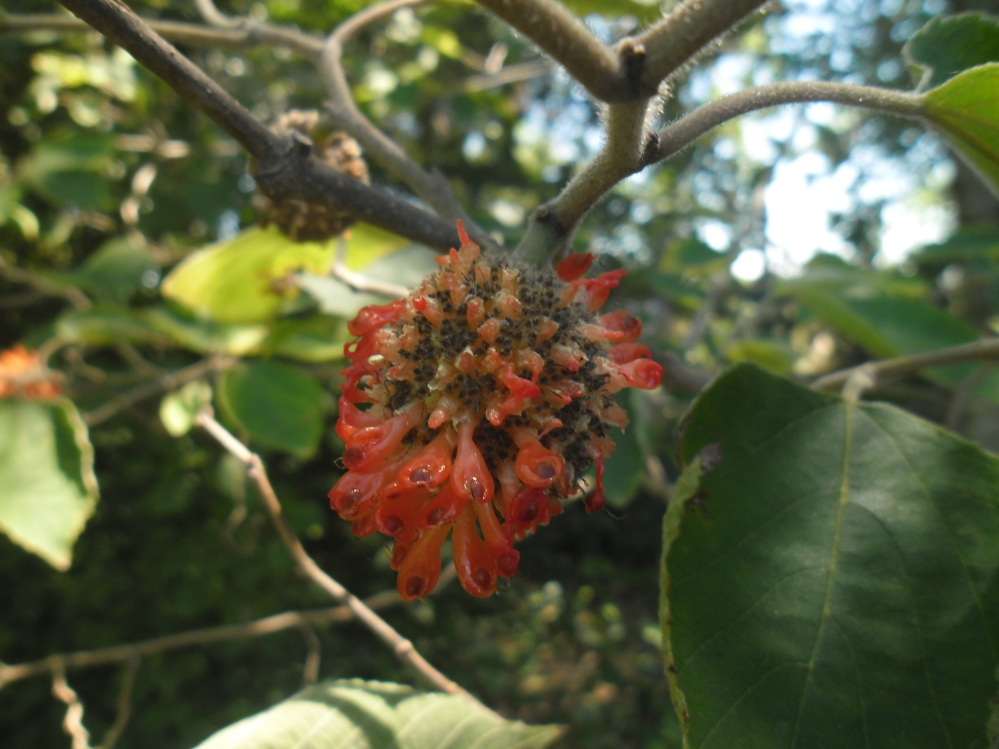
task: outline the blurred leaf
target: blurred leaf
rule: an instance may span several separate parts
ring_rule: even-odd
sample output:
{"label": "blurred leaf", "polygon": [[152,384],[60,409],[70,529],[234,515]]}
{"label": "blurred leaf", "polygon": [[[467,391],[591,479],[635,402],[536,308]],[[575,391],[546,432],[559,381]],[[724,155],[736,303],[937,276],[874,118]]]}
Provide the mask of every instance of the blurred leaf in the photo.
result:
{"label": "blurred leaf", "polygon": [[192,253],[165,278],[162,287],[163,296],[182,305],[200,317],[223,323],[255,323],[269,321],[278,315],[285,299],[298,292],[287,282],[290,275],[304,268],[318,273],[327,271],[332,262],[334,249],[333,243],[293,242],[273,226],[266,229],[251,228],[232,238]]}
{"label": "blurred leaf", "polygon": [[58,340],[68,343],[98,346],[126,343],[165,343],[166,339],[147,321],[147,314],[117,307],[96,307],[88,310],[73,310],[58,317],[55,327]]}
{"label": "blurred leaf", "polygon": [[21,161],[19,168],[21,177],[45,197],[58,204],[67,204],[85,209],[110,210],[114,202],[106,172],[117,152],[113,135],[81,131],[72,131],[51,136],[38,142],[29,154]]}
{"label": "blurred leaf", "polygon": [[42,558],[56,569],[63,571],[70,567],[73,546],[95,508],[98,498],[97,482],[93,470],[93,453],[86,427],[73,404],[67,400],[51,402],[9,399],[0,401],[0,504],[0,529],[15,542]]}
{"label": "blurred leaf", "polygon": [[134,293],[143,286],[150,274],[155,274],[159,267],[146,246],[133,243],[126,238],[115,238],[104,244],[78,268],[70,271],[49,274],[49,278],[57,282],[81,287],[102,301],[122,304],[127,303]]}
{"label": "blurred leaf", "polygon": [[457,696],[434,693],[421,693],[403,685],[355,680],[341,680],[313,686],[268,710],[229,726],[198,745],[197,749],[346,749],[464,749],[531,749],[549,746],[561,733],[557,726],[531,726],[515,721],[511,721]]}
{"label": "blurred leaf", "polygon": [[647,23],[655,21],[661,18],[662,14],[659,0],[564,0],[564,5],[574,12],[579,15],[598,14],[613,18],[629,15],[635,17],[641,21]]}
{"label": "blurred leaf", "polygon": [[165,308],[149,308],[141,311],[141,318],[152,330],[193,351],[205,354],[227,354],[235,356],[280,356],[314,362],[335,360],[343,357],[343,346],[349,340],[344,321],[325,316],[294,318],[256,325],[224,324],[194,319]]}
{"label": "blurred leaf", "polygon": [[752,363],[776,374],[787,375],[791,373],[796,357],[794,350],[786,340],[775,340],[752,339],[739,341],[727,347],[724,353],[726,358],[733,363]]}
{"label": "blurred leaf", "polygon": [[159,413],[161,421],[169,434],[175,437],[183,436],[193,428],[198,412],[204,407],[211,403],[212,395],[212,389],[208,383],[201,381],[194,381],[186,384],[179,389],[165,395],[161,401]]}
{"label": "blurred leaf", "polygon": [[941,242],[923,246],[913,255],[913,259],[920,264],[945,264],[956,261],[966,261],[982,257],[999,258],[999,227],[984,225],[963,227]]}
{"label": "blurred leaf", "polygon": [[907,42],[902,53],[912,69],[920,90],[926,90],[940,86],[961,72],[986,63],[999,61],[999,19],[979,13],[966,13],[932,19]]}
{"label": "blurred leaf", "polygon": [[808,263],[803,274],[796,277],[779,279],[775,291],[779,294],[797,295],[802,292],[823,291],[841,294],[866,295],[881,294],[919,298],[924,297],[928,289],[925,282],[917,278],[906,278],[893,271],[882,271],[858,267],[837,256],[826,254],[819,254]]}
{"label": "blurred leaf", "polygon": [[[432,254],[422,247],[409,245],[364,266],[363,275],[371,279],[389,282],[404,288],[413,287],[438,267]],[[357,292],[342,282],[331,277],[302,273],[297,284],[318,302],[321,312],[351,318],[363,307],[372,304],[385,304],[385,296],[367,292]],[[351,249],[348,258],[353,257],[353,243]]]}
{"label": "blurred leaf", "polygon": [[629,422],[624,432],[615,435],[616,449],[606,462],[604,482],[607,501],[613,506],[622,507],[635,496],[646,474],[646,459],[666,438],[663,422],[658,411],[653,405],[654,394],[639,390],[628,390],[617,395],[618,403],[628,412]]}
{"label": "blurred leaf", "polygon": [[263,445],[284,450],[303,458],[311,456],[318,446],[326,411],[323,390],[315,380],[294,367],[274,361],[254,361],[222,373],[217,392],[220,406],[231,421],[255,441]]}
{"label": "blurred leaf", "polygon": [[[663,579],[664,640],[677,708],[685,725],[685,745],[696,749],[740,747],[898,747],[983,746],[999,651],[999,519],[999,461],[959,438],[888,405],[851,403],[804,388],[741,364],[720,377],[694,404],[681,447],[681,459],[691,470],[667,513]],[[710,447],[717,457],[709,467],[695,459]]]}
{"label": "blurred leaf", "polygon": [[989,63],[963,72],[942,85],[927,92],[923,97],[926,117],[941,130],[943,136],[962,159],[978,174],[993,193],[999,196],[999,63]]}

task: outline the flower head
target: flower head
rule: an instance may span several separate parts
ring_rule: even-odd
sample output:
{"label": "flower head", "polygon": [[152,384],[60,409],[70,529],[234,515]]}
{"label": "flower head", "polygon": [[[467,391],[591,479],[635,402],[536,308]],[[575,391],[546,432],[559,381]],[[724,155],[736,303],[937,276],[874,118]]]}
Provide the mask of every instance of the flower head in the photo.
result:
{"label": "flower head", "polygon": [[392,561],[401,595],[408,600],[429,595],[441,574],[441,547],[450,535],[461,586],[476,596],[493,594],[499,578],[513,576],[520,561],[514,544],[562,511],[562,501],[574,493],[584,472],[596,462],[596,487],[585,501],[590,512],[604,507],[603,464],[614,448],[607,427],[625,427],[628,417],[612,398],[621,388],[657,388],[664,370],[637,341],[642,323],[624,310],[597,314],[625,273],[617,270],[584,280],[593,256],[575,254],[558,266],[558,276],[484,256],[459,223],[461,247],[437,259],[441,268],[426,278],[410,296],[387,305],[365,307],[348,326],[355,339],[345,347],[349,361],[336,431],[346,444],[343,461],[348,470],[330,493],[331,506],[363,537],[378,531],[395,539]]}
{"label": "flower head", "polygon": [[63,392],[60,373],[49,370],[44,364],[39,353],[18,344],[11,348],[0,352],[0,399],[16,397],[31,400],[49,400],[59,397]]}

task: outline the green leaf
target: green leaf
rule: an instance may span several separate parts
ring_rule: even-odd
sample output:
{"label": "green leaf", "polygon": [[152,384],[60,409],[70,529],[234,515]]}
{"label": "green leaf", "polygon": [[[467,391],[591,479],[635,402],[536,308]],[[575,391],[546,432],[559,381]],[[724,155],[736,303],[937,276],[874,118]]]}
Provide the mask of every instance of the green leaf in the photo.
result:
{"label": "green leaf", "polygon": [[166,394],[160,403],[160,419],[168,433],[175,437],[183,436],[193,428],[197,415],[201,409],[211,403],[212,395],[212,389],[208,383],[201,381],[191,381],[176,391]]}
{"label": "green leaf", "polygon": [[263,445],[284,450],[303,458],[312,455],[318,446],[326,411],[323,391],[315,380],[294,367],[274,361],[254,361],[225,372],[220,379],[218,389],[219,403],[228,418],[253,439]]}
{"label": "green leaf", "polygon": [[200,317],[223,323],[256,323],[271,320],[279,314],[285,300],[297,294],[297,289],[286,282],[290,275],[304,268],[319,273],[328,270],[333,259],[334,247],[332,243],[294,242],[273,226],[266,229],[250,228],[232,239],[223,241],[192,253],[163,280],[162,292],[165,297],[182,305]]}
{"label": "green leaf", "polygon": [[152,343],[163,344],[166,338],[148,322],[148,315],[144,312],[138,312],[118,307],[95,307],[87,310],[74,310],[66,313],[59,317],[55,324],[56,334],[60,341],[68,343],[99,346],[126,343]]}
{"label": "green leaf", "polygon": [[908,41],[903,49],[903,54],[918,81],[920,91],[938,87],[965,70],[990,62],[999,62],[999,19],[978,13],[965,13],[933,19],[928,23]]}
{"label": "green leaf", "polygon": [[938,129],[958,155],[978,174],[993,193],[999,196],[999,63],[989,63],[966,71],[923,95],[924,114]]}
{"label": "green leaf", "polygon": [[310,687],[270,709],[229,726],[198,745],[197,749],[400,749],[539,749],[550,745],[561,732],[558,726],[532,726],[509,720],[457,696],[421,693],[403,685],[355,680],[339,680]]}
{"label": "green leaf", "polygon": [[183,346],[199,353],[210,354],[224,353],[236,356],[280,356],[311,362],[329,361],[342,358],[344,344],[350,339],[344,321],[335,318],[320,316],[273,321],[269,324],[224,324],[187,317],[172,310],[153,307],[141,311],[141,318],[149,328]]}
{"label": "green leaf", "polygon": [[[681,461],[690,467],[667,514],[663,568],[663,631],[676,708],[685,724],[685,746],[704,749],[905,747],[909,749],[984,746],[999,657],[999,497],[999,460],[953,435],[891,406],[848,402],[804,388],[742,364],[722,375],[694,404],[681,447]],[[708,467],[702,462],[707,450],[715,452]]]}
{"label": "green leaf", "polygon": [[80,268],[65,272],[48,274],[50,279],[66,284],[79,286],[91,293],[98,299],[105,302],[125,304],[139,288],[149,283],[149,278],[153,279],[151,286],[155,286],[156,273],[159,267],[146,246],[135,244],[123,237],[104,243]]}
{"label": "green leaf", "polygon": [[85,209],[109,210],[114,202],[109,181],[105,174],[117,152],[114,135],[72,131],[59,133],[41,140],[37,144],[19,166],[20,173],[24,180],[45,197],[59,204],[70,204]]}
{"label": "green leaf", "polygon": [[73,404],[68,401],[43,402],[18,399],[0,400],[0,497],[0,529],[16,543],[39,556],[59,571],[68,569],[71,563],[73,545],[95,508],[98,498],[97,482],[93,470],[93,451],[86,428]]}

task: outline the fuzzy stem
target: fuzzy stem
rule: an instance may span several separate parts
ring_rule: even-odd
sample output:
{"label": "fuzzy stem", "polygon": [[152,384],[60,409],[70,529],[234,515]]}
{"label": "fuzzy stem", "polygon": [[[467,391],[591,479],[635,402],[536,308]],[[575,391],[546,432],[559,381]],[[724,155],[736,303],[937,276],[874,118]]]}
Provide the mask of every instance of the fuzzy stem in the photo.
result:
{"label": "fuzzy stem", "polygon": [[833,102],[911,118],[918,118],[924,115],[923,98],[917,94],[859,85],[831,82],[803,81],[772,84],[737,93],[705,104],[657,133],[658,143],[649,153],[649,163],[660,161],[674,155],[714,128],[736,117],[753,111],[791,103]]}

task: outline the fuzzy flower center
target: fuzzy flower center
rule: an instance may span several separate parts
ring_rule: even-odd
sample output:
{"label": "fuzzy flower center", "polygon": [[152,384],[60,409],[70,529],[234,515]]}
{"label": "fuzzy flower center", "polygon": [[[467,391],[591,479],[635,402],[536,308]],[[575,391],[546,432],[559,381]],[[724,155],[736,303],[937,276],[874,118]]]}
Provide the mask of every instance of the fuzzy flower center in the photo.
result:
{"label": "fuzzy flower center", "polygon": [[331,505],[361,537],[379,531],[395,539],[392,564],[399,573],[398,589],[406,600],[427,596],[435,586],[441,570],[441,546],[450,535],[460,583],[472,595],[487,596],[494,592],[499,578],[514,575],[520,562],[514,544],[562,511],[562,501],[574,493],[590,464],[597,463],[596,489],[585,500],[588,511],[604,507],[603,464],[614,448],[607,427],[625,427],[628,418],[612,396],[625,387],[657,388],[663,372],[638,342],[642,322],[623,310],[601,315],[597,313],[625,273],[616,271],[583,280],[593,256],[576,255],[559,265],[559,275],[512,266],[501,260],[484,257],[459,224],[462,247],[438,258],[441,269],[427,277],[407,299],[362,309],[348,327],[357,338],[345,347],[349,361],[336,431],[346,444],[343,461],[348,470],[330,493]]}

